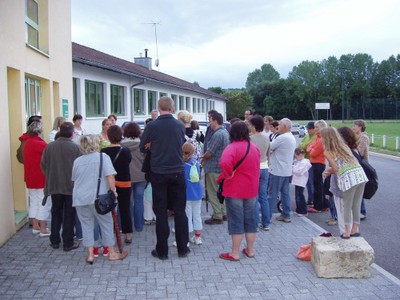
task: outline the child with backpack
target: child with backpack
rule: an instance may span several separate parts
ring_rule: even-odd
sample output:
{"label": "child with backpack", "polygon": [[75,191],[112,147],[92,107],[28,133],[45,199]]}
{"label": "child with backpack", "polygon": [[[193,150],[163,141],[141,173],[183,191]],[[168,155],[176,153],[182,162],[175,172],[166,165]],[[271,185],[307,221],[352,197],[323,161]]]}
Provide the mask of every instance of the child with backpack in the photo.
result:
{"label": "child with backpack", "polygon": [[202,244],[201,235],[202,225],[201,212],[202,194],[203,196],[202,188],[200,180],[200,166],[199,162],[195,159],[193,155],[195,150],[193,144],[189,142],[185,142],[182,148],[183,152],[184,167],[184,171],[186,180],[186,196],[187,200],[185,209],[188,220],[189,233],[194,231],[194,236],[191,237],[190,240],[193,244],[200,245]]}

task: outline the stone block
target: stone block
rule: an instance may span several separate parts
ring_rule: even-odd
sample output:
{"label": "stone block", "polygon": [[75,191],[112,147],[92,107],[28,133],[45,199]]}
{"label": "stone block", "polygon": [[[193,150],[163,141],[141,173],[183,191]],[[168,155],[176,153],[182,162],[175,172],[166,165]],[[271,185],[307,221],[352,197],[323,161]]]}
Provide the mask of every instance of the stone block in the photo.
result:
{"label": "stone block", "polygon": [[317,276],[324,278],[367,278],[371,276],[370,267],[374,260],[374,249],[361,237],[353,237],[347,240],[339,237],[315,237],[312,241],[312,257],[311,261]]}

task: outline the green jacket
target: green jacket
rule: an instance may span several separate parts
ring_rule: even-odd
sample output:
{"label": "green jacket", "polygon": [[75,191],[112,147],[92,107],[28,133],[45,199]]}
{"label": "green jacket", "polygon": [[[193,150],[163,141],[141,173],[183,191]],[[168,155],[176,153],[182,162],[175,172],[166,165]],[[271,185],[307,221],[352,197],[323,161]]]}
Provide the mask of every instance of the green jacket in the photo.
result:
{"label": "green jacket", "polygon": [[299,144],[298,147],[304,149],[305,153],[305,158],[310,159],[310,156],[308,152],[307,151],[307,146],[315,139],[316,135],[315,133],[313,134],[307,134],[302,140]]}

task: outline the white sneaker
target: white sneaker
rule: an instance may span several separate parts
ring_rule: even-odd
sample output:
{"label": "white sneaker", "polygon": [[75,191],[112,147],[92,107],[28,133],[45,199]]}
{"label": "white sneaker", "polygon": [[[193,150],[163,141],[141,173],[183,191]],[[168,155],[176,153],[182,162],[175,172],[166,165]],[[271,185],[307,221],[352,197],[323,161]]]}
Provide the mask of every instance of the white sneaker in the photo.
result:
{"label": "white sneaker", "polygon": [[202,245],[202,242],[201,237],[192,236],[190,240],[191,243],[198,245]]}
{"label": "white sneaker", "polygon": [[43,233],[40,232],[39,235],[39,237],[47,237],[51,235],[51,232],[47,230],[47,232]]}
{"label": "white sneaker", "polygon": [[[175,240],[173,243],[174,248],[175,247],[177,247],[177,243]],[[190,246],[190,242],[188,242],[187,245],[188,248]]]}

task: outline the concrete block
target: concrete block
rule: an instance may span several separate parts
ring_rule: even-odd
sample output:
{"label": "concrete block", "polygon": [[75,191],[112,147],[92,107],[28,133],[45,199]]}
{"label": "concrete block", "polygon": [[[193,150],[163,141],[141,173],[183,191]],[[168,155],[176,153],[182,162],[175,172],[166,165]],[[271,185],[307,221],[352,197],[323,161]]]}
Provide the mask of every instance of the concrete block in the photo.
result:
{"label": "concrete block", "polygon": [[347,240],[337,237],[315,237],[312,241],[312,257],[311,261],[317,276],[324,278],[368,278],[371,274],[370,267],[375,258],[373,248],[361,237],[353,237]]}

